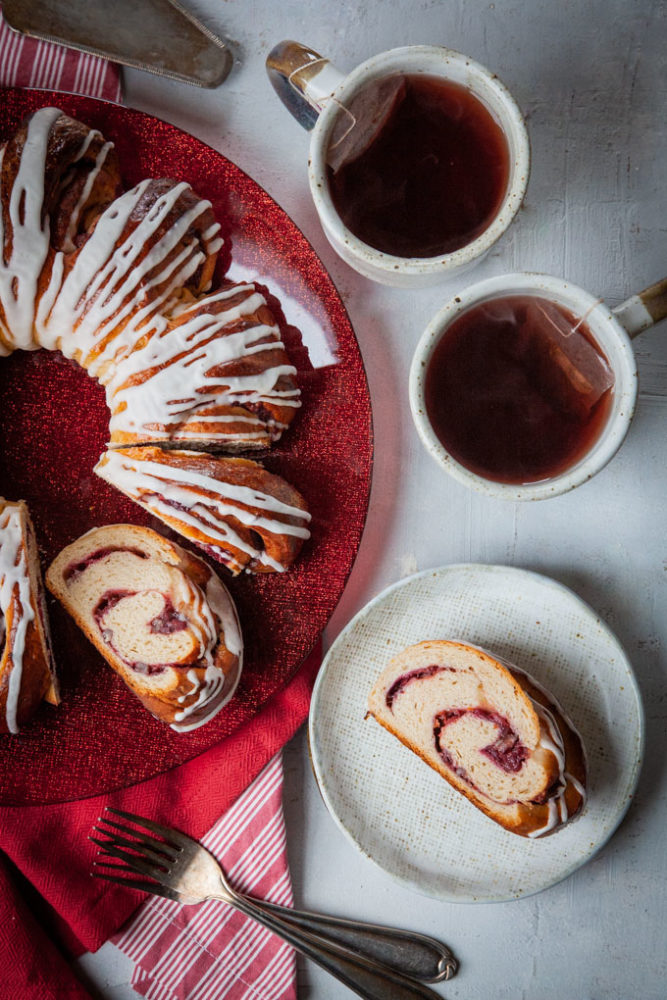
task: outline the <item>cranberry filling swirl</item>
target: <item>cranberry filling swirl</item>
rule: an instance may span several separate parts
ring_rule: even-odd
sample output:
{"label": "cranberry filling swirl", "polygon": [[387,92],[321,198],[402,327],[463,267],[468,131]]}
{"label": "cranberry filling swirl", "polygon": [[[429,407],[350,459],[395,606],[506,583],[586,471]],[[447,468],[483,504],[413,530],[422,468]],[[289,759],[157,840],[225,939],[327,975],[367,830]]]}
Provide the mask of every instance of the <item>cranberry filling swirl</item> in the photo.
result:
{"label": "cranberry filling swirl", "polygon": [[[433,729],[435,745],[444,761],[450,767],[455,768],[453,756],[446,747],[444,729],[449,725],[455,724],[469,713],[477,719],[491,723],[497,730],[497,736],[493,742],[479,748],[479,753],[485,756],[499,768],[507,773],[518,773],[529,755],[528,749],[522,744],[518,735],[512,728],[507,719],[499,713],[485,708],[484,707],[449,709],[435,716]],[[457,773],[471,783],[463,769],[459,767]]]}
{"label": "cranberry filling swirl", "polygon": [[[184,660],[174,659],[178,652],[179,643],[154,640],[153,636],[172,636],[178,632],[187,632],[191,626],[184,614],[176,610],[170,597],[156,591],[135,592],[124,590],[109,590],[103,594],[93,613],[103,640],[135,671],[149,675],[160,673],[169,667],[182,668],[193,662],[189,653]],[[148,631],[144,638],[144,648],[149,642],[159,655],[170,656],[170,662],[148,662],[131,658],[137,653],[134,637],[130,638],[128,650],[128,635],[124,627],[124,618],[133,614],[134,606],[138,602],[141,606],[141,612],[157,613],[142,625]],[[204,655],[205,650],[196,649]],[[151,604],[156,604],[155,608],[151,610]],[[113,628],[118,621],[120,627]]]}

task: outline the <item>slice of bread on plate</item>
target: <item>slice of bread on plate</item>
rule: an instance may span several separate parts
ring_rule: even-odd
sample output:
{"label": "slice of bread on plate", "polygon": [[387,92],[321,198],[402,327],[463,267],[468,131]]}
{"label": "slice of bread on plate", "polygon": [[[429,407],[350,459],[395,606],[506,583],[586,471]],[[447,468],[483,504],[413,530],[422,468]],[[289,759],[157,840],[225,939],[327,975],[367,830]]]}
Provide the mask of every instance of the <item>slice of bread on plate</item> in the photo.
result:
{"label": "slice of bread on plate", "polygon": [[586,769],[582,740],[553,697],[528,674],[475,646],[447,640],[427,640],[408,647],[391,660],[370,693],[367,712],[474,804],[508,831],[531,838],[552,834],[579,813],[585,801]]}

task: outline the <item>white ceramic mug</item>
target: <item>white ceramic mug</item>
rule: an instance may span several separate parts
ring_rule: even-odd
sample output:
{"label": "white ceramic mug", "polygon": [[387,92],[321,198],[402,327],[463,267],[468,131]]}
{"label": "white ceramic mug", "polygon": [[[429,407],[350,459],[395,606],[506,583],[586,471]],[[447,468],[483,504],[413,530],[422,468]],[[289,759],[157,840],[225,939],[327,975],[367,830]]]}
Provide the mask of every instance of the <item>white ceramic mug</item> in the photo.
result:
{"label": "white ceramic mug", "polygon": [[[628,430],[634,411],[637,393],[637,373],[631,338],[667,316],[667,279],[657,283],[612,310],[588,292],[562,279],[536,273],[518,273],[491,278],[473,285],[462,291],[439,311],[424,332],[413,356],[409,380],[410,407],[419,436],[429,452],[446,471],[466,485],[489,496],[515,501],[544,499],[564,493],[585,482],[602,469],[618,450]],[[614,380],[609,413],[599,434],[584,455],[564,471],[540,481],[517,485],[498,482],[469,470],[452,456],[437,437],[427,414],[425,387],[427,371],[436,348],[456,320],[473,307],[492,300],[510,296],[529,296],[546,299],[564,308],[577,318],[582,318],[613,371]]]}
{"label": "white ceramic mug", "polygon": [[[296,42],[286,41],[276,46],[267,58],[267,73],[280,98],[303,127],[312,130],[309,164],[310,190],[325,233],[336,252],[349,264],[364,276],[385,284],[401,287],[416,287],[434,284],[449,277],[451,273],[470,266],[482,258],[504,233],[519,209],[527,187],[530,164],[529,143],[525,123],[515,102],[503,84],[490,71],[466,56],[439,46],[416,45],[397,48],[374,56],[347,75],[340,72],[326,59]],[[509,174],[505,195],[495,216],[479,236],[458,250],[435,257],[398,257],[376,249],[363,242],[344,225],[333,203],[328,184],[326,159],[334,130],[350,101],[368,84],[398,74],[422,74],[443,79],[464,87],[486,108],[503,132],[508,146]]]}

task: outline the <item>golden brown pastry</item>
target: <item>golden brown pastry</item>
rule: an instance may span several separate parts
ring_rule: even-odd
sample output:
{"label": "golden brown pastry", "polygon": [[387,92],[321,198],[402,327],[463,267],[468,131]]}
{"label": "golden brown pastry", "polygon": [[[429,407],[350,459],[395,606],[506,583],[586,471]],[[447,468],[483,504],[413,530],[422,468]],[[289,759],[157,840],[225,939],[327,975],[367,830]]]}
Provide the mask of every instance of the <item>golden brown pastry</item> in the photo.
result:
{"label": "golden brown pastry", "polygon": [[310,515],[300,494],[282,478],[268,472],[256,462],[235,457],[216,457],[203,453],[180,450],[163,450],[153,447],[108,450],[95,468],[95,472],[187,539],[194,542],[236,574],[244,570],[256,573],[282,572],[293,564],[309,531]]}
{"label": "golden brown pastry", "polygon": [[290,424],[300,404],[300,393],[295,380],[296,370],[290,363],[274,316],[263,295],[253,283],[225,284],[215,292],[184,302],[160,334],[143,339],[116,367],[107,389],[112,416],[110,426],[112,446],[144,444],[178,445],[189,448],[206,448],[230,453],[269,447]]}
{"label": "golden brown pastry", "polygon": [[200,199],[186,183],[165,179],[143,181],[130,191],[120,193],[118,166],[112,144],[98,132],[66,116],[58,108],[43,108],[31,115],[0,150],[0,353],[6,354],[15,349],[59,349],[103,382],[115,357],[121,357],[143,336],[165,327],[161,313],[172,309],[185,289],[197,295],[209,288],[222,239],[209,202]]}

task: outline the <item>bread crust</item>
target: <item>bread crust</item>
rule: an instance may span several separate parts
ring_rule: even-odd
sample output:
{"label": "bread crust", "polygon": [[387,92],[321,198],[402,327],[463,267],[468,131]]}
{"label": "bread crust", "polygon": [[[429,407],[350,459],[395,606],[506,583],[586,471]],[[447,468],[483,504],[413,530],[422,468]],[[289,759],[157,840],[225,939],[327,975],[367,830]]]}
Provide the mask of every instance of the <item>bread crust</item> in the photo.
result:
{"label": "bread crust", "polygon": [[[44,601],[40,566],[34,532],[27,505],[24,501],[10,502],[0,498],[0,548],[2,544],[3,518],[12,513],[20,527],[21,541],[19,554],[25,559],[26,579],[29,603],[28,615],[32,616],[26,625],[24,639],[20,639],[26,611],[22,605],[21,589],[17,582],[11,584],[11,595],[4,619],[4,642],[0,634],[0,733],[19,732],[36,712],[43,699],[56,706],[60,699],[51,650],[49,630]],[[15,707],[11,707],[10,679],[14,670],[20,671],[20,686]],[[6,581],[0,568],[0,589]]]}
{"label": "bread crust", "polygon": [[[112,147],[105,151],[103,164],[92,185],[88,185],[87,197],[81,198],[89,174],[100,156],[106,140],[100,133],[61,112],[51,126],[47,139],[44,172],[44,193],[43,214],[50,217],[50,241],[54,250],[73,249],[67,237],[73,210],[77,212],[77,230],[83,227],[85,217],[92,210],[100,210],[114,200],[120,190],[120,175],[117,157]],[[18,174],[21,158],[27,140],[31,114],[6,142],[0,177],[0,203],[2,207],[5,241],[3,249],[7,260],[11,255],[13,228],[9,211],[9,197]],[[85,153],[80,154],[85,144]]]}
{"label": "bread crust", "polygon": [[[233,575],[246,571],[265,573],[288,569],[294,563],[309,532],[304,527],[310,519],[306,502],[296,489],[280,476],[271,473],[252,460],[229,456],[213,456],[206,453],[174,449],[164,450],[154,447],[138,447],[130,449],[115,449],[103,455],[95,469],[96,473],[121,490],[184,537],[194,542],[226,566]],[[182,516],[177,506],[164,503],[154,495],[160,484],[141,487],[142,463],[164,467],[164,482],[170,483],[170,471],[193,473],[193,485],[181,480],[182,499],[189,507],[206,508],[207,516],[197,516],[195,524],[190,516]],[[232,494],[229,502],[225,494],[226,485],[266,498],[267,504],[278,504],[275,510],[257,506]],[[136,471],[127,480],[111,471],[125,460],[128,467]],[[216,524],[228,525],[232,534],[222,542],[215,530]],[[224,497],[224,512],[220,513],[219,497]],[[229,507],[239,510],[238,517],[231,513]],[[234,537],[244,545],[234,544]]]}
{"label": "bread crust", "polygon": [[[182,296],[187,305],[168,319],[166,331],[160,336],[160,347],[167,345],[157,364],[140,367],[140,353],[148,342],[139,341],[126,361],[128,376],[114,380],[114,397],[109,401],[112,412],[110,446],[117,447],[140,444],[222,451],[227,454],[267,449],[291,423],[300,404],[298,386],[273,313],[254,283],[236,284],[227,281],[213,293],[199,297]],[[145,385],[149,390],[162,373],[175,382],[179,377],[191,406],[183,402],[177,419],[146,419],[144,415],[127,420],[128,399],[137,400],[134,390]],[[206,357],[208,367],[192,372],[186,361],[194,354]]]}

